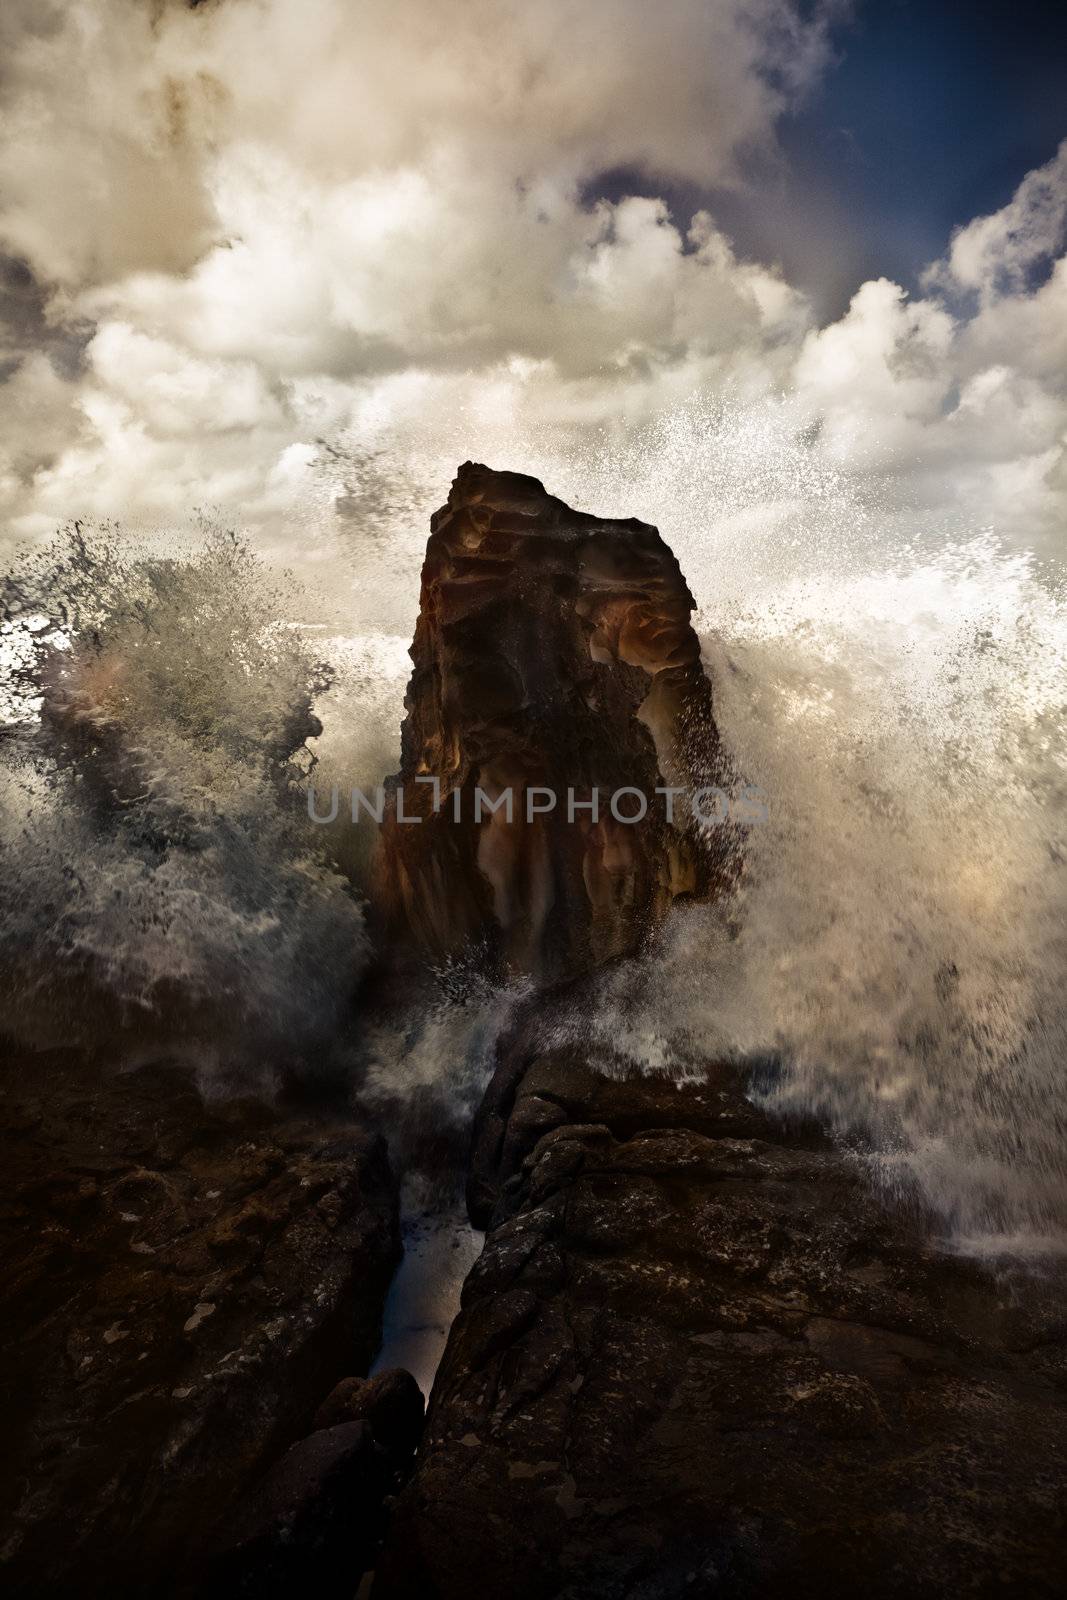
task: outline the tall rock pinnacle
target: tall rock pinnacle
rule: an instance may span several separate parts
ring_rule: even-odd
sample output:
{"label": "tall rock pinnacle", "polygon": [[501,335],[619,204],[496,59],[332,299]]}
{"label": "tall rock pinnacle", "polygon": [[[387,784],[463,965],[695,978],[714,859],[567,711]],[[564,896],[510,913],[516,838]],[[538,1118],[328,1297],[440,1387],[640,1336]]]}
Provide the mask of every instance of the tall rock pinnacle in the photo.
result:
{"label": "tall rock pinnacle", "polygon": [[[393,937],[438,960],[477,944],[510,969],[545,978],[574,974],[636,949],[678,896],[712,897],[728,883],[734,835],[728,827],[701,829],[658,789],[702,787],[722,780],[724,766],[711,696],[690,618],[694,603],[677,562],[656,529],[635,520],[609,520],[577,512],[547,493],[537,479],[468,462],[460,466],[446,505],[434,515],[422,575],[420,614],[411,651],[414,668],[407,693],[400,774],[391,781],[376,870],[378,904]],[[632,817],[647,798],[647,815],[635,822],[618,820],[609,803],[620,788],[619,810]],[[477,800],[476,790],[493,802],[511,790],[512,817]]]}

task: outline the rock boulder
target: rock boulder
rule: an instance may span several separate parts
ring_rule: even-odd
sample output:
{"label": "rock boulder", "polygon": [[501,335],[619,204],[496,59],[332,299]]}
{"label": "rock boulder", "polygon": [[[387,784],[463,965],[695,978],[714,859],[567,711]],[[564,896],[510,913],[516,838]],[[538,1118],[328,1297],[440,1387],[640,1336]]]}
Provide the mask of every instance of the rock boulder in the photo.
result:
{"label": "rock boulder", "polygon": [[1,1557],[5,1592],[13,1596],[167,1594],[181,1569],[208,1547],[214,1525],[282,1452],[310,1428],[315,1409],[340,1377],[369,1364],[377,1347],[384,1296],[399,1255],[397,1193],[382,1141],[338,1111],[294,1112],[241,1101],[205,1106],[188,1072],[162,1063],[122,1074],[77,1050],[22,1054],[9,1048],[0,1061],[0,1187],[4,1306],[0,1331],[5,1447],[0,1465]]}
{"label": "rock boulder", "polygon": [[542,979],[573,975],[638,948],[679,896],[711,897],[730,883],[736,870],[737,830],[728,825],[703,828],[677,801],[655,791],[671,787],[694,790],[729,781],[691,614],[694,603],[675,559],[656,529],[635,520],[615,521],[573,511],[532,478],[467,462],[460,467],[447,503],[431,520],[402,735],[401,771],[390,783],[377,861],[377,905],[392,944],[441,962],[477,950],[481,960]]}

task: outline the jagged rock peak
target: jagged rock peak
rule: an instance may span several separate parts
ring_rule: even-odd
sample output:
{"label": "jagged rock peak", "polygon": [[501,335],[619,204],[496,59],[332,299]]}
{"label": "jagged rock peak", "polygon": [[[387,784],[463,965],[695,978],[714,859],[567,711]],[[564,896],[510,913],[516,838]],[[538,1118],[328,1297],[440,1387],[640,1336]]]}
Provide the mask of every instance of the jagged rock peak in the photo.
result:
{"label": "jagged rock peak", "polygon": [[[731,834],[724,828],[709,832],[675,816],[657,788],[694,787],[723,780],[724,762],[691,614],[695,604],[677,561],[656,528],[635,519],[613,520],[573,510],[533,478],[467,461],[459,468],[446,504],[431,519],[402,736],[401,771],[391,783],[378,860],[378,902],[393,937],[437,958],[458,956],[469,945],[487,946],[507,968],[546,977],[581,971],[636,949],[679,895],[712,897],[730,881]],[[629,816],[647,802],[647,814],[635,822],[619,820],[609,802],[621,788],[639,791],[618,803]],[[495,814],[477,803],[477,789],[503,806]],[[596,813],[580,806],[596,794]]]}

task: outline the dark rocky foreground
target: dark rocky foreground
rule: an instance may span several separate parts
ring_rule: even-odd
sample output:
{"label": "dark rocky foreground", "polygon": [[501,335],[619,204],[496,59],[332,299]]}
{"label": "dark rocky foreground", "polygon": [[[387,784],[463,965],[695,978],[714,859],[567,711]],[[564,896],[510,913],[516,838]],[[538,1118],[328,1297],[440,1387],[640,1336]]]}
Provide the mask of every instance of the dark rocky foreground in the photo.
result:
{"label": "dark rocky foreground", "polygon": [[0,1472],[3,1588],[11,1595],[165,1595],[187,1581],[193,1594],[207,1590],[210,1551],[233,1542],[241,1495],[303,1434],[336,1380],[365,1370],[378,1345],[382,1302],[399,1254],[395,1187],[382,1140],[341,1116],[278,1111],[248,1102],[205,1107],[188,1073],[162,1064],[119,1075],[79,1051],[23,1053],[3,1051],[0,1168],[3,1310],[0,1334],[5,1444]]}
{"label": "dark rocky foreground", "polygon": [[983,1268],[937,1251],[925,1222],[880,1203],[862,1169],[810,1128],[783,1129],[750,1104],[737,1069],[711,1063],[706,1083],[681,1088],[662,1079],[612,1080],[612,1061],[545,1041],[555,1008],[547,1002],[506,1045],[479,1121],[471,1181],[472,1212],[490,1228],[438,1375],[418,1468],[395,1511],[374,1600],[670,1600],[701,1596],[1059,1596],[1067,1592],[1067,1319],[1063,1283],[997,1282]]}

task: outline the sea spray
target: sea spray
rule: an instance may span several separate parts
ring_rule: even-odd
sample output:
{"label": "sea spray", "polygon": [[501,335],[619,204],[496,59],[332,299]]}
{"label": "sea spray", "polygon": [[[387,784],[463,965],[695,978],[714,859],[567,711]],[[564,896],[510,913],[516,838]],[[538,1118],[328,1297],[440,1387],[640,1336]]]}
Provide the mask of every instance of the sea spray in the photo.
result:
{"label": "sea spray", "polygon": [[5,591],[5,642],[10,663],[1,783],[3,884],[0,894],[0,958],[8,999],[3,1026],[26,1041],[106,1043],[120,1055],[146,1048],[193,1060],[206,1090],[274,1086],[281,1074],[319,1069],[342,1019],[367,949],[361,907],[289,800],[312,760],[305,743],[321,726],[310,708],[332,680],[291,618],[297,605],[293,587],[268,575],[245,542],[226,529],[205,527],[191,551],[163,554],[80,525],[7,579]]}
{"label": "sea spray", "polygon": [[[679,912],[649,961],[605,974],[598,1027],[631,1069],[691,1075],[709,1053],[778,1062],[763,1091],[779,1108],[813,1112],[862,1150],[878,1180],[930,1207],[947,1242],[976,1252],[1061,1250],[1067,1233],[1067,1020],[1062,984],[1067,968],[1067,613],[1061,574],[984,530],[933,519],[915,497],[915,476],[836,465],[788,396],[701,400],[610,432],[569,425],[520,429],[505,408],[397,437],[395,461],[408,460],[412,485],[443,484],[466,456],[539,476],[551,491],[591,512],[655,522],[678,557],[696,600],[720,726],[741,772],[768,795],[769,825],[751,832],[739,900],[726,917],[698,907]],[[395,524],[395,560],[412,571],[425,533],[404,514]],[[324,499],[344,451],[323,466]]]}
{"label": "sea spray", "polygon": [[1067,1003],[1067,606],[1062,580],[987,529],[975,534],[926,526],[919,508],[894,505],[892,485],[819,471],[797,439],[782,435],[783,408],[771,406],[666,418],[613,458],[621,479],[613,494],[644,516],[658,488],[658,520],[694,590],[720,726],[739,768],[768,795],[769,824],[748,836],[746,875],[727,930],[715,913],[696,909],[679,915],[640,983],[641,1004],[615,1005],[628,981],[607,976],[602,1027],[622,1042],[632,1061],[685,1073],[702,1050],[777,1059],[781,1065],[768,1100],[783,1110],[811,1112],[863,1146],[880,1181],[930,1207],[952,1244],[983,1253],[1062,1250],[1067,1240]]}
{"label": "sea spray", "polygon": [[[741,772],[768,795],[769,825],[751,831],[739,903],[727,920],[695,907],[678,914],[648,962],[605,974],[599,1026],[632,1070],[693,1074],[703,1056],[724,1051],[779,1063],[763,1090],[781,1107],[811,1110],[863,1149],[881,1180],[930,1204],[946,1238],[976,1251],[1051,1249],[1064,1239],[1064,971],[1067,620],[1060,577],[988,531],[934,522],[914,496],[915,477],[835,466],[786,396],[694,402],[608,433],[581,425],[521,428],[503,406],[428,427],[388,421],[371,442],[331,441],[299,538],[315,554],[316,604],[282,594],[261,615],[256,638],[327,652],[340,670],[314,701],[325,728],[305,741],[320,760],[315,781],[372,788],[395,765],[427,518],[463,458],[530,472],[583,510],[654,521],[676,554],[695,596],[720,725]],[[9,849],[20,862],[3,914],[22,950],[88,946],[122,991],[146,1001],[180,950],[193,988],[210,988],[215,951],[241,952],[225,981],[241,1012],[299,1032],[310,1010],[334,1018],[366,947],[359,908],[286,811],[284,788],[255,762],[237,796],[227,843],[214,852],[177,849],[170,879],[138,843],[125,812],[101,832],[61,760],[5,762]],[[432,1008],[426,1028],[376,1035],[360,1053],[367,1091],[389,1118],[463,1125],[485,1079],[453,1032],[482,1034],[480,1008]],[[117,868],[111,850],[145,887],[148,925],[184,935],[159,938],[143,971],[127,913],[103,895]],[[187,726],[135,814],[156,815],[175,773],[195,771],[203,736]],[[276,915],[279,860],[291,876],[290,917],[273,922],[275,945],[255,919]],[[188,873],[211,871],[211,892],[189,900]],[[94,893],[63,876],[88,861]],[[210,800],[207,836],[232,803]],[[338,852],[338,841],[319,828],[314,848]],[[346,870],[362,876],[369,839]],[[306,788],[290,798],[306,821]],[[317,629],[285,627],[298,614]]]}

